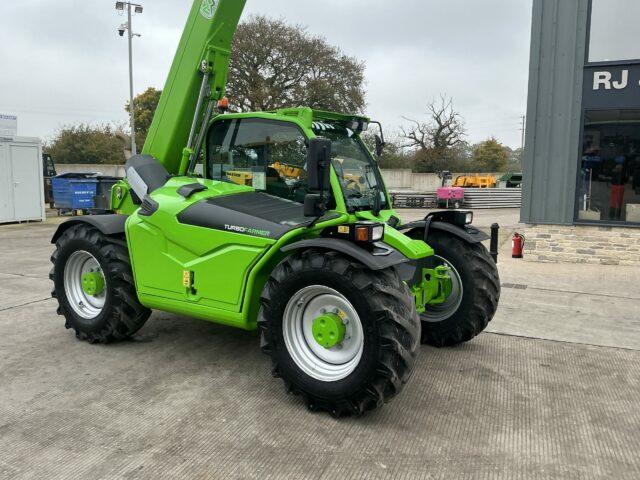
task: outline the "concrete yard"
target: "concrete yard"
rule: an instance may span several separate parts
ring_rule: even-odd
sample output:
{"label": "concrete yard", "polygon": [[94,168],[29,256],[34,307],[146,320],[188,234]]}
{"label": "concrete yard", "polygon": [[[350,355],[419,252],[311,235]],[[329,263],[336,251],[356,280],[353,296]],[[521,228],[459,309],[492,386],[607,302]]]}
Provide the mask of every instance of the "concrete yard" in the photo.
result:
{"label": "concrete yard", "polygon": [[[55,312],[57,303],[50,299],[50,239],[59,218],[43,224],[0,226],[0,479],[235,478],[353,479],[358,478],[546,478],[579,479],[640,478],[640,271],[634,267],[530,264],[508,258],[508,242],[500,263],[503,291],[500,309],[488,332],[463,347],[440,350],[423,347],[414,376],[400,397],[387,406],[360,419],[335,420],[328,415],[309,413],[298,398],[286,395],[280,380],[271,378],[269,359],[260,353],[256,334],[156,312],[138,336],[129,342],[97,347],[78,342]],[[517,228],[517,212],[495,212],[507,231]],[[489,211],[477,215],[479,226],[492,224]],[[402,212],[407,219],[424,216],[424,212]]]}

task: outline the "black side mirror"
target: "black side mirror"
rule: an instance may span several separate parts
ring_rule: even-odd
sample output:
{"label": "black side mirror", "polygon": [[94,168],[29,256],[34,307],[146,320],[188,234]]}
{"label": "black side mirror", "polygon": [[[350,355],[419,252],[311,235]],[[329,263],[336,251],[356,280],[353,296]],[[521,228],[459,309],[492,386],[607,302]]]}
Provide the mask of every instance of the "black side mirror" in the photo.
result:
{"label": "black side mirror", "polygon": [[331,141],[325,138],[319,137],[310,140],[307,158],[308,182],[308,189],[312,191],[321,192],[318,194],[309,194],[305,196],[304,211],[305,217],[313,217],[318,218],[325,214],[326,209],[326,205],[324,192],[330,189],[331,155],[332,145]]}
{"label": "black side mirror", "polygon": [[378,157],[382,156],[384,149],[385,145],[386,145],[382,138],[376,134],[375,139],[375,144],[376,154]]}
{"label": "black side mirror", "polygon": [[307,158],[308,180],[308,186],[309,190],[322,192],[330,189],[330,181],[331,153],[332,145],[330,140],[322,137],[317,137],[310,140]]}

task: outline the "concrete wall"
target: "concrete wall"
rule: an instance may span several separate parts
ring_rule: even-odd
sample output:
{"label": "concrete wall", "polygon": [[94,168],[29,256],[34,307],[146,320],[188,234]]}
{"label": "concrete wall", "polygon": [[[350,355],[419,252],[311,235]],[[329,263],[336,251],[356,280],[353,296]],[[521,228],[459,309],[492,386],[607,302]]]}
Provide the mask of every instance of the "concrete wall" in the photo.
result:
{"label": "concrete wall", "polygon": [[[434,173],[414,173],[409,169],[386,169],[381,171],[387,188],[394,191],[407,191],[425,193],[435,192],[442,184],[442,180]],[[474,175],[474,173],[452,173],[454,179],[459,176]],[[485,175],[492,175],[499,179],[505,173],[490,173]]]}
{"label": "concrete wall", "polygon": [[399,169],[395,170],[382,170],[382,174],[388,189],[393,190],[402,190],[422,192],[432,192],[442,185],[442,181],[437,174],[418,174],[414,173],[409,169]]}
{"label": "concrete wall", "polygon": [[125,173],[124,166],[104,165],[92,165],[84,164],[80,165],[76,164],[56,164],[56,170],[59,175],[67,173],[100,173],[106,176],[111,176],[124,177]]}
{"label": "concrete wall", "polygon": [[[396,191],[412,191],[424,193],[434,192],[441,186],[442,182],[437,174],[415,174],[409,169],[399,169],[397,170],[383,170],[382,173],[388,189]],[[94,165],[58,164],[56,167],[58,174],[71,173],[91,173],[98,172],[107,176],[115,176],[124,177],[125,173],[124,166],[118,166],[116,175],[116,167],[112,165]],[[503,174],[491,174],[499,178]],[[467,174],[454,174],[454,178],[459,175],[469,175]]]}
{"label": "concrete wall", "polygon": [[525,150],[522,221],[534,224],[573,224],[580,142],[583,71],[585,61],[589,0],[533,0],[533,15],[526,146]]}

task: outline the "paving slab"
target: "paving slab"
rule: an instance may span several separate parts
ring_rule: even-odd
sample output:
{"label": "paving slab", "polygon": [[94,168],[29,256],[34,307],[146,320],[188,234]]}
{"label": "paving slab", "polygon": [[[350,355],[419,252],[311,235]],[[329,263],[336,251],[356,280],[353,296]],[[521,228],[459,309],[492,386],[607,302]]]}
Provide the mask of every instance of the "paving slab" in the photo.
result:
{"label": "paving slab", "polygon": [[500,256],[500,272],[503,289],[499,311],[488,330],[493,332],[566,342],[589,344],[640,350],[640,269],[634,267],[604,266],[577,264],[558,264],[528,263],[510,258],[510,245],[505,245]]}
{"label": "paving slab", "polygon": [[50,293],[52,289],[52,285],[48,278],[47,279],[26,277],[21,275],[0,273],[0,311],[6,310],[13,307],[30,304],[34,302],[40,301],[51,297]]}
{"label": "paving slab", "polygon": [[271,378],[269,360],[259,352],[256,335],[189,319],[156,313],[136,341],[108,346],[93,346],[77,341],[54,313],[53,300],[0,313],[0,429],[0,478],[322,478],[639,478],[640,462],[637,452],[640,441],[640,352],[484,334],[470,344],[453,349],[422,348],[414,376],[402,395],[386,407],[360,419],[335,420],[326,415],[307,412],[300,399],[286,395],[280,381]]}
{"label": "paving slab", "polygon": [[401,396],[385,408],[359,419],[335,420],[326,415],[307,412],[300,399],[286,395],[280,381],[271,378],[269,360],[259,352],[257,335],[165,313],[155,313],[135,340],[105,347],[78,342],[55,312],[57,303],[49,298],[50,237],[59,219],[47,224],[0,227],[0,479],[241,478],[379,479],[414,478],[617,478],[640,478],[640,277],[633,267],[566,266],[523,263],[508,258],[508,244],[504,243],[500,264],[503,290],[500,309],[488,332],[466,345],[452,349],[422,348],[414,376]]}

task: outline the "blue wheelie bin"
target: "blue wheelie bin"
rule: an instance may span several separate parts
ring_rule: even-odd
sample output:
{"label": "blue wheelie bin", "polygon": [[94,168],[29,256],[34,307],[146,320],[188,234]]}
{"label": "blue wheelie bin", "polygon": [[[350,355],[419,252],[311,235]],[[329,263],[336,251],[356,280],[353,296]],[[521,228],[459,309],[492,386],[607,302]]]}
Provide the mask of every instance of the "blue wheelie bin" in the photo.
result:
{"label": "blue wheelie bin", "polygon": [[111,189],[119,179],[112,177],[100,176],[96,174],[78,173],[70,173],[54,177],[52,181],[53,185],[54,205],[60,214],[69,213],[76,214],[80,212],[84,214],[101,214],[109,212],[110,195]]}

